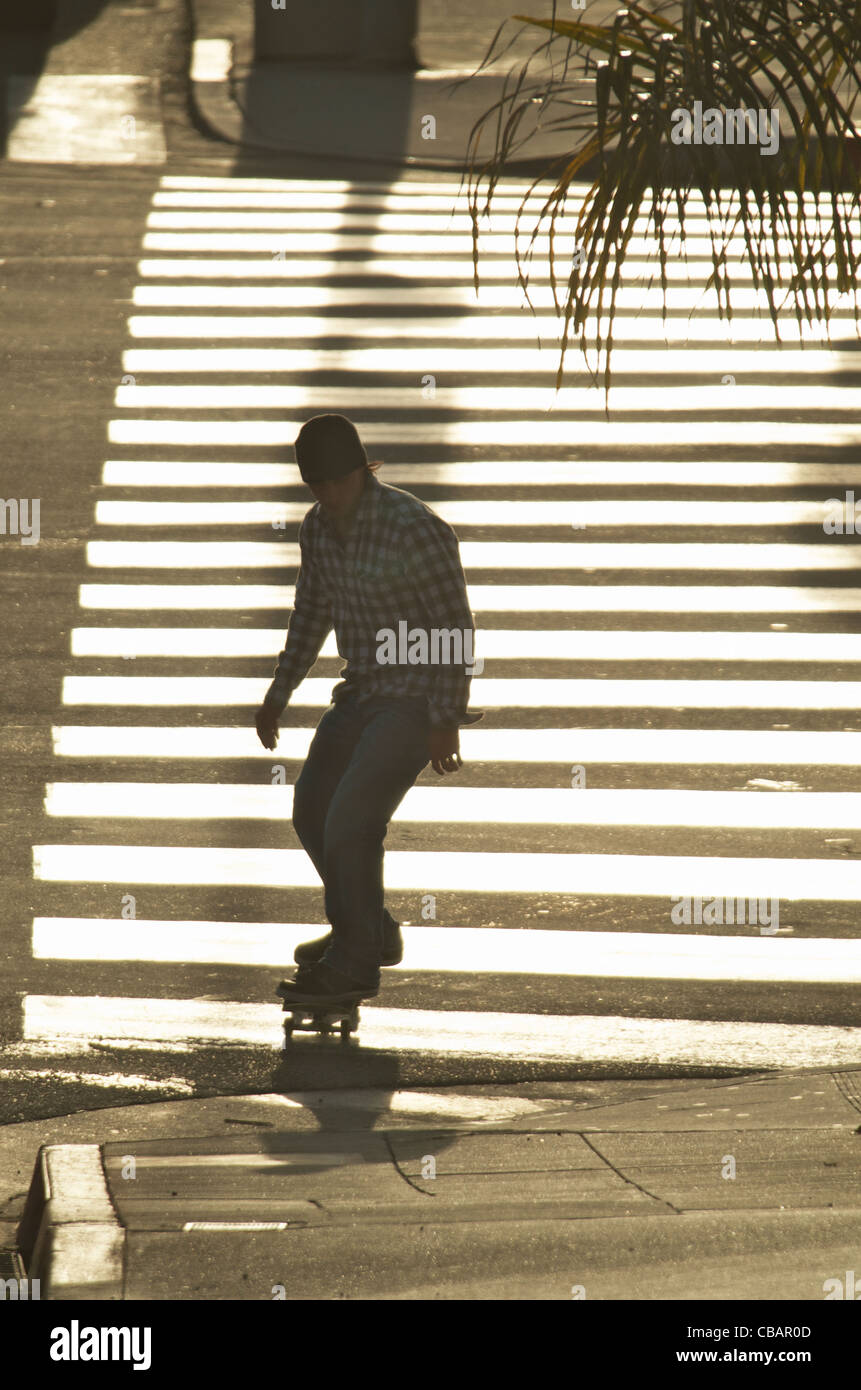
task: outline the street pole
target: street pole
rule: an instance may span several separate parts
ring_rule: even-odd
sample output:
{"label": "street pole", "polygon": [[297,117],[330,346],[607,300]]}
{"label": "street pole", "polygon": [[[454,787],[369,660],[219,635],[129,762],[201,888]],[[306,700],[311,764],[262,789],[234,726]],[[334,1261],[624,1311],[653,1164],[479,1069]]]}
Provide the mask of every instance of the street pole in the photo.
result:
{"label": "street pole", "polygon": [[419,0],[255,0],[255,59],[368,68],[413,69],[417,66],[414,47]]}

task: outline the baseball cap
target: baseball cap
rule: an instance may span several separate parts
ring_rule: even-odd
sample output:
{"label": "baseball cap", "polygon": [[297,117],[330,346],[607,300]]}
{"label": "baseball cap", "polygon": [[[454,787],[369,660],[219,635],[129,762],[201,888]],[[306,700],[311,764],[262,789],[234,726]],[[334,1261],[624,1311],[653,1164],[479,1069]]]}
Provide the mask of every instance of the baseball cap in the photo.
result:
{"label": "baseball cap", "polygon": [[294,442],[295,458],[303,479],[307,484],[337,479],[367,465],[367,456],[355,426],[344,415],[329,413],[313,417],[303,424]]}

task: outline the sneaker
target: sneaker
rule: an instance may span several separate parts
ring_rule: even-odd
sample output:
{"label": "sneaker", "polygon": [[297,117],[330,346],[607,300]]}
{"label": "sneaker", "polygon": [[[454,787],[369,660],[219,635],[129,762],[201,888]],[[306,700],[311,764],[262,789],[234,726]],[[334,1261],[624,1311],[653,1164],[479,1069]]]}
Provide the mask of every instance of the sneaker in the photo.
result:
{"label": "sneaker", "polygon": [[303,1005],[354,1004],[364,999],[376,997],[379,992],[379,987],[362,986],[351,978],[326,966],[317,966],[299,968],[293,981],[282,980],[275,991],[285,1000],[285,1005]]}
{"label": "sneaker", "polygon": [[[301,966],[313,965],[321,960],[332,941],[331,931],[326,935],[313,941],[300,944],[294,952],[294,961]],[[394,923],[395,931],[385,928],[383,954],[380,962],[381,966],[395,966],[403,960],[404,948],[403,939],[399,924]]]}

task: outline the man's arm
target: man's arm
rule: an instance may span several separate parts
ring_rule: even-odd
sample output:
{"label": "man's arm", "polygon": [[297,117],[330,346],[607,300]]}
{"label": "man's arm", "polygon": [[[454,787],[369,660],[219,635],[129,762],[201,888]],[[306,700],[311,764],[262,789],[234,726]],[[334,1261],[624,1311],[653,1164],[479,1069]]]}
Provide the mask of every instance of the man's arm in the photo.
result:
{"label": "man's arm", "polygon": [[316,660],[325,639],[332,627],[332,616],[330,603],[320,582],[318,571],[311,554],[306,531],[307,517],[299,530],[300,565],[295,588],[293,611],[290,616],[284,650],[279,654],[272,683],[255,718],[258,734],[265,748],[274,749],[278,738],[277,727],[279,718],[294,691]]}
{"label": "man's arm", "polygon": [[[429,712],[431,727],[431,762],[437,772],[456,771],[459,764],[459,726],[477,722],[483,715],[467,713],[474,652],[474,628],[456,534],[440,517],[423,517],[409,529],[407,561],[412,587],[425,615],[429,634],[435,627],[442,636],[437,654],[431,649],[428,655],[439,658],[432,668],[432,692],[429,696]],[[438,660],[445,655],[451,659],[447,662]]]}

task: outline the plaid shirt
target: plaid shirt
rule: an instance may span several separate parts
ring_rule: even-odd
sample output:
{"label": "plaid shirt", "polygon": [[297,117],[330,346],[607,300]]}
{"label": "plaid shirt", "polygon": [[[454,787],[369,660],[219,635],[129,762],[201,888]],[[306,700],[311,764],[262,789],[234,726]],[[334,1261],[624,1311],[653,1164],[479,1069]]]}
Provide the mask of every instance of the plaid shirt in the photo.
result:
{"label": "plaid shirt", "polygon": [[345,678],[333,691],[334,702],[354,690],[360,700],[378,696],[427,697],[431,726],[449,728],[476,723],[483,715],[467,712],[471,677],[463,661],[449,664],[381,664],[377,659],[379,629],[390,629],[397,635],[399,622],[406,622],[409,628],[460,630],[464,635],[460,652],[446,652],[450,657],[463,656],[467,632],[475,636],[456,536],[451,527],[411,493],[382,483],[369,473],[346,541],[342,544],[318,503],[308,511],[299,529],[301,561],[284,651],[280,653],[267,699],[283,708],[317,658],[325,638],[334,626],[339,654],[348,661],[340,674]]}

